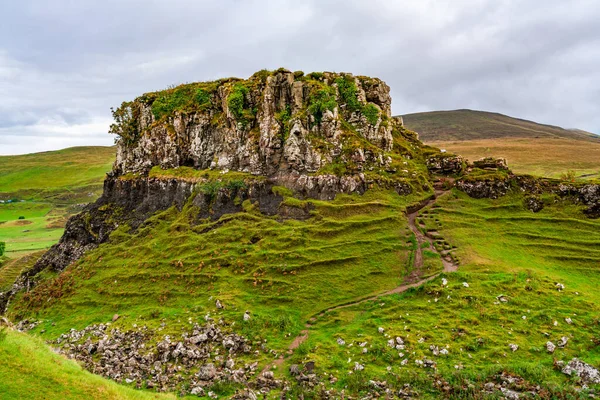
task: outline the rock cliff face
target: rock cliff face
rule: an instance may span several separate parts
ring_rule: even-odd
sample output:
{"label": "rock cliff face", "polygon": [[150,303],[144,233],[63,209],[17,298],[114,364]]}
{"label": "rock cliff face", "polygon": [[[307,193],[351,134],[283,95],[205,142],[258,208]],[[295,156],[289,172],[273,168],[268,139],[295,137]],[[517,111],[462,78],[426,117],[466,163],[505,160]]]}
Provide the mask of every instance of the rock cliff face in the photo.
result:
{"label": "rock cliff face", "polygon": [[242,171],[265,176],[285,175],[291,173],[314,173],[332,163],[341,162],[350,164],[354,170],[360,171],[371,165],[387,165],[390,161],[385,154],[393,148],[392,125],[391,102],[388,86],[379,79],[332,73],[315,73],[306,75],[278,69],[275,73],[259,72],[247,80],[227,79],[214,82],[184,85],[161,92],[149,93],[123,105],[116,112],[117,122],[111,130],[119,135],[117,155],[114,170],[117,174],[142,173],[157,165],[166,168],[189,166],[199,169],[213,168]]}

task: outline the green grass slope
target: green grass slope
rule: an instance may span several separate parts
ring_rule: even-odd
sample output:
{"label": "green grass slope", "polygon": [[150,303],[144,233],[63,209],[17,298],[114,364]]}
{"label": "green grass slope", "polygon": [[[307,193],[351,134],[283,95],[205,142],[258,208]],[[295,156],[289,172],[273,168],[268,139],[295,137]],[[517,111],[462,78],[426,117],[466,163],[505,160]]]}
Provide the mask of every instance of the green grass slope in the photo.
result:
{"label": "green grass slope", "polygon": [[120,385],[85,371],[76,363],[54,353],[39,339],[9,329],[0,330],[0,397],[4,400],[32,400],[45,399],[49,400],[84,399],[174,399],[174,396],[138,391]]}
{"label": "green grass slope", "polygon": [[114,157],[115,147],[96,147],[75,147],[62,150],[14,156],[0,156],[0,192],[4,196],[13,193],[18,193],[28,198],[32,197],[37,199],[57,194],[64,198],[70,193],[90,187],[94,190],[103,179],[106,172],[110,170]]}
{"label": "green grass slope", "polygon": [[0,203],[0,241],[7,242],[7,255],[11,258],[17,258],[32,252],[49,248],[53,244],[57,242],[62,234],[67,217],[78,211],[76,204],[94,201],[101,193],[105,173],[109,171],[114,160],[114,147],[76,147],[57,151],[15,156],[0,156],[0,200],[12,202]]}
{"label": "green grass slope", "polygon": [[[410,254],[414,246],[404,213],[406,206],[420,199],[422,195],[403,197],[393,192],[373,190],[362,196],[339,195],[333,202],[311,200],[313,217],[307,221],[280,220],[260,214],[252,204],[245,204],[246,212],[223,216],[220,220],[191,225],[195,210],[190,204],[180,212],[173,208],[153,216],[135,233],[124,226],[111,235],[111,239],[60,275],[41,284],[35,291],[17,298],[8,315],[15,320],[29,315],[45,321],[40,328],[46,330],[42,337],[54,338],[72,328],[82,328],[93,323],[110,320],[115,313],[123,316],[118,323],[128,324],[142,321],[151,326],[166,318],[174,330],[186,326],[188,317],[204,316],[208,312],[215,312],[214,299],[218,298],[227,306],[220,313],[223,317],[240,323],[245,310],[252,310],[253,323],[242,324],[245,334],[266,337],[275,350],[284,351],[289,343],[289,334],[297,334],[309,317],[328,307],[393,289],[411,272]],[[286,196],[286,202],[297,205],[302,201]]]}
{"label": "green grass slope", "polygon": [[452,111],[438,111],[408,114],[403,116],[404,125],[409,129],[418,132],[421,140],[425,142],[467,140],[505,138],[564,138],[600,142],[600,137],[591,133],[579,130],[568,130],[556,126],[540,124],[535,122],[511,117],[497,113],[472,110],[454,110]]}
{"label": "green grass slope", "polygon": [[[401,295],[392,295],[356,306],[333,311],[319,318],[311,328],[309,338],[294,355],[292,362],[316,360],[323,370],[341,372],[343,382],[358,391],[366,389],[368,380],[408,383],[420,388],[424,397],[481,398],[485,382],[497,382],[502,372],[519,376],[526,380],[521,389],[542,384],[544,398],[584,398],[586,391],[576,394],[577,379],[568,378],[554,367],[554,361],[578,357],[595,366],[600,366],[600,295],[597,289],[600,282],[600,222],[584,219],[576,206],[558,203],[548,206],[537,215],[525,210],[520,196],[510,196],[497,200],[475,200],[456,190],[438,200],[435,207],[425,212],[421,220],[425,230],[438,232],[456,248],[461,264],[458,272],[444,275],[449,285],[443,286],[441,277]],[[387,346],[388,338],[377,332],[381,326],[390,337],[401,336],[407,348],[400,351]],[[547,340],[557,344],[561,337],[569,338],[568,344],[551,354],[546,349]],[[437,371],[422,368],[414,362],[427,358],[437,362]],[[448,349],[448,355],[434,356],[430,346]],[[351,348],[338,346],[337,337],[355,345]],[[366,367],[362,372],[353,371],[355,361]],[[357,343],[367,342],[368,353],[364,353]],[[565,284],[565,290],[559,292],[555,283]],[[518,351],[511,351],[509,344],[519,345]],[[554,198],[546,198],[547,203],[554,203]],[[441,381],[432,385],[432,377]],[[497,296],[504,296],[506,303]]]}
{"label": "green grass slope", "polygon": [[[416,289],[320,314],[323,310],[395,288],[411,272],[410,261],[415,239],[408,227],[403,208],[419,199],[402,197],[392,192],[372,190],[361,196],[340,196],[333,202],[310,201],[316,206],[309,221],[281,221],[261,215],[248,203],[245,211],[192,227],[194,209],[188,205],[180,213],[174,208],[153,216],[140,230],[131,233],[126,226],[112,234],[111,240],[57,277],[47,275],[48,280],[31,293],[15,299],[8,315],[15,320],[26,317],[43,321],[33,332],[45,339],[53,339],[72,328],[80,329],[92,323],[108,322],[115,313],[123,316],[112,325],[124,329],[142,323],[154,329],[165,323],[160,333],[176,335],[192,321],[200,321],[206,313],[235,323],[237,331],[253,340],[267,340],[269,348],[282,355],[310,318],[318,316],[309,329],[308,338],[275,374],[292,379],[287,372],[289,364],[316,361],[318,374],[335,375],[340,380],[327,384],[327,388],[365,394],[372,380],[385,380],[399,388],[408,383],[425,398],[478,396],[487,382],[497,382],[502,372],[517,375],[532,387],[539,385],[549,397],[586,396],[585,392],[575,393],[578,382],[554,369],[554,361],[578,357],[598,368],[600,364],[600,295],[596,289],[600,283],[600,221],[586,219],[578,206],[546,196],[546,208],[536,215],[525,209],[521,195],[510,195],[498,200],[475,200],[456,190],[443,196],[418,219],[424,231],[438,232],[440,246],[451,244],[462,265],[457,273],[447,274],[448,286],[442,286],[440,277]],[[407,347],[401,351],[388,347],[386,335],[403,337]],[[556,344],[563,336],[569,339],[567,346],[550,355],[545,348],[547,340]],[[417,360],[434,359],[437,370],[422,368]],[[265,367],[275,356],[264,353],[254,357]],[[434,357],[431,346],[448,349],[448,355]],[[242,321],[244,310],[252,311],[251,322]],[[214,304],[217,297],[226,307],[218,311]],[[519,349],[512,353],[508,344],[517,344]],[[301,201],[286,195],[288,204]],[[565,284],[565,291],[557,290],[556,283]],[[354,371],[356,361],[366,369]],[[303,390],[296,387],[292,393],[298,397]],[[344,339],[346,346],[337,344],[338,337]],[[366,342],[367,352],[358,344]],[[502,294],[508,302],[498,300]]]}

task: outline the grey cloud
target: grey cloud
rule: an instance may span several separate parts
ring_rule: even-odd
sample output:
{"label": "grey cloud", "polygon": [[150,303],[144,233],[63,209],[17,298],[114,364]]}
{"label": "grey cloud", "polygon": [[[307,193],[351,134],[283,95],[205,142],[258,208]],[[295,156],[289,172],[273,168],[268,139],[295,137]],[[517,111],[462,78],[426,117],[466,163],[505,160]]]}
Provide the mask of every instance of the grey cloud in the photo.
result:
{"label": "grey cloud", "polygon": [[247,77],[258,69],[284,67],[309,71],[331,70],[378,76],[391,85],[395,114],[441,109],[472,108],[495,111],[552,124],[600,132],[600,116],[596,106],[600,101],[600,30],[600,10],[596,1],[580,0],[569,1],[467,0],[441,1],[426,0],[402,1],[385,0],[239,1],[166,1],[108,0],[103,2],[58,0],[52,2],[31,0],[22,2],[2,2],[0,9],[4,18],[0,32],[0,154],[31,151],[24,134],[48,138],[44,145],[61,147],[78,144],[88,136],[89,142],[111,144],[113,138],[106,134],[110,120],[109,109],[144,92],[163,88],[171,84],[233,76]]}

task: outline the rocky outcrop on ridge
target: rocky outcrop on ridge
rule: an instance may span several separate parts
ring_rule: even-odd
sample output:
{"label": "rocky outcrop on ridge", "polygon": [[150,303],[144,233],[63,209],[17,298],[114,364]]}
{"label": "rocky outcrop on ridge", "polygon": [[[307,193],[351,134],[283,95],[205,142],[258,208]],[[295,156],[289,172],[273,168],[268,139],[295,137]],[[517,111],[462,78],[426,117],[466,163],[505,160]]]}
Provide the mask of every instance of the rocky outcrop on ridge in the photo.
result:
{"label": "rocky outcrop on ridge", "polygon": [[[391,110],[391,99],[388,86],[379,79],[355,76],[343,73],[315,73],[306,75],[281,69],[273,73],[262,71],[245,80],[227,79],[214,82],[184,85],[165,91],[146,94],[131,102],[124,103],[115,113],[116,122],[111,130],[119,135],[116,161],[113,168],[116,173],[145,172],[156,165],[166,168],[189,166],[199,169],[213,168],[243,171],[257,175],[272,176],[291,172],[314,173],[323,167],[336,161],[352,163],[357,170],[362,170],[369,164],[387,165],[390,161],[384,154],[391,150],[393,142]],[[362,144],[355,141],[360,137]]]}

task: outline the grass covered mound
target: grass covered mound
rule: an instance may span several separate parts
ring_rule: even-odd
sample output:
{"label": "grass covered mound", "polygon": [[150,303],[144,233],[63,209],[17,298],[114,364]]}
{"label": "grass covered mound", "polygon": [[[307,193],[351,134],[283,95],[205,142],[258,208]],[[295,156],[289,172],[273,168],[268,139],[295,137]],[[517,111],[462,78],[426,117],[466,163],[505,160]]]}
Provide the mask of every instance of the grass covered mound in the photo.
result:
{"label": "grass covered mound", "polygon": [[[410,254],[414,246],[404,213],[406,206],[420,199],[421,195],[401,196],[392,191],[370,190],[364,195],[340,195],[332,202],[309,200],[313,207],[312,216],[308,221],[282,220],[260,214],[253,204],[244,204],[245,212],[223,216],[217,221],[206,221],[191,226],[196,211],[190,203],[180,212],[173,208],[155,215],[134,233],[125,225],[113,233],[109,241],[58,276],[40,284],[36,289],[15,299],[8,313],[14,321],[27,317],[45,320],[40,327],[45,338],[54,338],[72,328],[82,328],[92,323],[108,321],[117,312],[123,324],[139,322],[158,324],[165,317],[174,329],[189,317],[197,317],[215,311],[215,298],[226,306],[220,314],[227,319],[241,322],[245,309],[253,313],[252,323],[240,325],[243,333],[268,338],[270,347],[283,352],[288,346],[290,334],[295,336],[309,317],[328,307],[395,288],[411,270]],[[284,203],[296,205],[303,202],[288,195],[284,196]]]}

